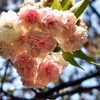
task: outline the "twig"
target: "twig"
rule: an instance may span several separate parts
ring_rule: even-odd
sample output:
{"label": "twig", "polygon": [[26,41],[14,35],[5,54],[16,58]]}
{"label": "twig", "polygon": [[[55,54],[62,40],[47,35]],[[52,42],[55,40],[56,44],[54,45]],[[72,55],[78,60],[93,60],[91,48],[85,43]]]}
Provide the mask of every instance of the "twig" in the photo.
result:
{"label": "twig", "polygon": [[6,74],[9,64],[9,60],[7,60],[6,64],[6,68],[4,73],[4,77],[2,78],[1,85],[1,91],[3,88],[3,84],[5,80],[6,76]]}
{"label": "twig", "polygon": [[85,91],[85,92],[95,88],[96,89],[100,89],[100,86],[95,86],[91,87],[79,87],[70,91],[67,91],[67,92],[56,95],[52,96],[49,96],[46,98],[50,99],[54,99],[60,96],[71,95],[78,92],[78,93],[81,92]]}
{"label": "twig", "polygon": [[93,73],[86,76],[77,80],[74,80],[66,83],[62,83],[59,85],[51,89],[44,93],[44,95],[46,95],[47,96],[52,94],[53,92],[58,91],[61,89],[62,89],[69,86],[73,86],[79,84],[85,80],[86,80],[93,77],[100,75],[100,71],[96,72],[98,73]]}
{"label": "twig", "polygon": [[100,18],[100,15],[91,4],[90,2],[89,6],[98,17]]}
{"label": "twig", "polygon": [[84,82],[83,81],[93,77],[99,76],[100,75],[100,71],[98,71],[98,72],[90,74],[89,74],[86,76],[77,80],[74,80],[66,83],[62,83],[59,85],[51,89],[50,89],[47,91],[43,93],[38,93],[37,92],[36,97],[41,98],[43,98],[43,95],[45,96],[44,99],[45,98],[51,95],[55,92],[57,92],[62,89],[70,86],[74,86],[80,84],[82,83],[80,82]]}
{"label": "twig", "polygon": [[27,99],[23,98],[25,99],[21,98],[15,97],[14,96],[9,94],[6,92],[2,90],[0,90],[0,92],[1,92],[5,95],[11,97],[11,99],[9,100],[29,100]]}

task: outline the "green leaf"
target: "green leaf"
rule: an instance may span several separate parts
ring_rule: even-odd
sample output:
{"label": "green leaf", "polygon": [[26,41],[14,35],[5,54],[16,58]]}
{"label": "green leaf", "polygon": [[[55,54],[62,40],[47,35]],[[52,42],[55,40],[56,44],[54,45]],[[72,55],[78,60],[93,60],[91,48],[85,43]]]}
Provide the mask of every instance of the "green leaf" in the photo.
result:
{"label": "green leaf", "polygon": [[84,54],[82,50],[77,51],[73,52],[73,56],[87,61],[91,63],[92,61],[92,59],[85,54]]}
{"label": "green leaf", "polygon": [[83,68],[78,65],[78,64],[74,59],[74,55],[73,54],[69,52],[64,52],[62,49],[62,55],[64,59],[65,60],[69,62],[71,64],[84,70]]}
{"label": "green leaf", "polygon": [[75,5],[69,9],[69,11],[74,13],[75,12],[82,1],[78,1],[80,2],[75,3]]}
{"label": "green leaf", "polygon": [[100,64],[98,64],[94,62],[93,61],[93,60],[82,52],[82,50],[77,51],[73,52],[69,53],[71,52],[64,52],[62,49],[62,53],[64,60],[65,60],[72,64],[73,65],[78,67],[84,70],[83,68],[78,65],[78,64],[74,59],[75,57],[78,58],[82,59],[88,62],[96,65],[100,65]]}
{"label": "green leaf", "polygon": [[80,2],[75,4],[70,10],[72,12],[73,12],[77,19],[77,21],[87,7],[89,6],[89,0],[83,0],[81,1]]}
{"label": "green leaf", "polygon": [[61,4],[58,0],[54,0],[54,1],[51,7],[52,7],[52,9],[62,10],[62,8]]}
{"label": "green leaf", "polygon": [[82,52],[82,50],[77,51],[73,52],[73,56],[84,60],[88,62],[96,65],[100,65],[100,64],[93,62],[92,58],[88,57],[87,55]]}
{"label": "green leaf", "polygon": [[62,0],[61,6],[62,6],[63,11],[64,11],[68,9],[68,6],[70,2],[70,0]]}

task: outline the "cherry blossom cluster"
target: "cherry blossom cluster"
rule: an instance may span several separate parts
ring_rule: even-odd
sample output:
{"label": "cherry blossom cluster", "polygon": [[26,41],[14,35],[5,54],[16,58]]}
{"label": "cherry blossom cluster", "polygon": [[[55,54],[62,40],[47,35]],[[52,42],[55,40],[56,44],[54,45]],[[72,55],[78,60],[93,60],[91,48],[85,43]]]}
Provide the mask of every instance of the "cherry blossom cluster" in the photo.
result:
{"label": "cherry blossom cluster", "polygon": [[0,17],[0,56],[1,56],[6,59],[10,59],[14,62],[14,66],[17,70],[18,74],[22,76],[21,79],[22,82],[25,86],[36,89],[37,88],[42,88],[47,85],[51,82],[57,82],[59,79],[59,75],[62,72],[63,68],[67,66],[68,64],[63,58],[61,53],[57,52],[58,53],[53,53],[53,51],[57,45],[57,42],[63,51],[68,52],[73,52],[80,49],[83,44],[87,39],[86,30],[87,29],[82,26],[77,26],[76,23],[76,18],[73,13],[72,13],[68,11],[59,11],[55,9],[53,11],[52,8],[40,8],[40,9],[36,6],[29,4],[28,4],[23,7],[22,7],[18,13],[12,12],[14,11],[3,12]]}

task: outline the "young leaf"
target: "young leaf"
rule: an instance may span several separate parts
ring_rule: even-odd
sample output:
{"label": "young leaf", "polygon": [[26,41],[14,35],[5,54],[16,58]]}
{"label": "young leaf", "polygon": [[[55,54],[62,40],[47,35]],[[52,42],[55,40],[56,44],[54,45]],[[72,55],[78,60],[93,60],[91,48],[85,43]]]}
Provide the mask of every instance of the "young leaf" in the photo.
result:
{"label": "young leaf", "polygon": [[87,61],[91,63],[92,61],[92,59],[83,53],[82,50],[77,51],[73,52],[73,56]]}
{"label": "young leaf", "polygon": [[74,58],[73,54],[69,52],[64,52],[62,49],[62,55],[64,59],[65,60],[69,62],[71,64],[84,70],[83,68],[78,65],[78,64],[74,59]]}
{"label": "young leaf", "polygon": [[91,58],[84,54],[81,50],[70,53],[71,52],[64,52],[62,49],[62,54],[64,59],[73,65],[79,67],[84,70],[82,67],[80,67],[74,59],[75,57],[78,58],[82,59],[86,61],[96,65],[100,65],[100,64],[98,64],[94,62],[93,61]]}
{"label": "young leaf", "polygon": [[62,7],[60,2],[58,1],[60,0],[54,0],[54,1],[51,7],[52,7],[52,9],[62,10]]}
{"label": "young leaf", "polygon": [[62,0],[61,6],[62,6],[63,11],[64,11],[68,9],[68,6],[70,2],[70,0]]}
{"label": "young leaf", "polygon": [[79,5],[80,5],[82,1],[78,1],[80,2],[75,3],[75,5],[69,9],[69,11],[74,13],[77,9]]}
{"label": "young leaf", "polygon": [[77,3],[75,3],[77,4],[73,6],[70,10],[72,12],[73,12],[77,19],[78,20],[80,16],[81,16],[83,12],[89,5],[89,0],[82,0],[81,2]]}
{"label": "young leaf", "polygon": [[77,51],[73,52],[73,56],[84,60],[88,62],[96,65],[100,65],[100,64],[93,62],[93,60],[82,52],[80,49],[79,51]]}

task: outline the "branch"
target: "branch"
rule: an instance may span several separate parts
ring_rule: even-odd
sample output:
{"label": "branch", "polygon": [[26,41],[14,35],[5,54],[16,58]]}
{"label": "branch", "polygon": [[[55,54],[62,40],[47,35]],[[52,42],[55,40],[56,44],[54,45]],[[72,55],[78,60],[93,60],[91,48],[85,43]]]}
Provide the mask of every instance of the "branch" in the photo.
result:
{"label": "branch", "polygon": [[25,99],[21,98],[15,97],[12,95],[11,95],[4,91],[0,89],[0,93],[1,92],[6,96],[12,97],[11,98],[11,100],[28,100],[24,98]]}
{"label": "branch", "polygon": [[98,73],[89,74],[86,76],[77,80],[75,80],[65,83],[61,83],[60,85],[53,88],[44,93],[44,94],[48,96],[49,95],[56,91],[60,91],[59,90],[69,86],[73,86],[79,84],[85,80],[96,76],[100,75],[100,71],[96,72]]}
{"label": "branch", "polygon": [[[90,90],[94,88],[100,89],[100,86],[90,87],[79,87],[73,90],[65,92],[66,93],[59,94],[52,96],[54,95],[50,95],[53,94],[56,90],[56,92],[59,91],[59,90],[69,86],[73,86],[79,84],[85,80],[90,78],[95,77],[100,75],[100,71],[98,71],[98,72],[90,74],[84,77],[77,80],[75,80],[65,83],[61,83],[60,85],[53,88],[43,93],[36,93],[36,94],[35,98],[31,99],[32,100],[46,100],[47,98],[50,99],[54,99],[60,96],[69,95],[71,95],[77,92],[80,92]],[[12,100],[28,100],[24,98],[13,97],[15,96],[9,94],[8,93],[3,91],[4,90],[0,90],[0,91],[4,93],[4,95],[10,96]]]}
{"label": "branch", "polygon": [[38,93],[37,92],[36,97],[42,98],[44,95],[44,99],[45,98],[51,95],[55,92],[57,92],[61,89],[65,88],[69,86],[72,86],[77,85],[82,83],[80,82],[84,82],[83,81],[93,77],[100,76],[100,71],[98,71],[98,72],[90,74],[89,74],[86,76],[77,80],[74,80],[66,83],[62,83],[59,85],[51,89],[50,89],[47,91],[43,93]]}
{"label": "branch", "polygon": [[56,95],[52,96],[49,96],[46,98],[50,99],[54,99],[60,96],[68,95],[72,95],[72,94],[81,92],[85,91],[85,92],[95,88],[96,89],[100,89],[100,86],[95,86],[91,87],[79,87],[75,89],[74,89],[71,91],[67,91],[67,92]]}
{"label": "branch", "polygon": [[[27,99],[18,97],[14,97],[14,96],[0,89],[0,93],[1,91],[5,96],[9,96],[10,98],[10,100],[31,100],[31,99]],[[47,99],[41,98],[36,98],[38,97],[32,99],[33,100],[45,100]],[[0,98],[0,100],[1,100],[1,99]]]}
{"label": "branch", "polygon": [[13,79],[8,80],[8,82],[11,82],[16,79],[16,78],[20,76],[21,75],[16,75],[18,76],[11,78]]}
{"label": "branch", "polygon": [[7,92],[3,91],[3,83],[5,82],[6,74],[9,64],[10,60],[7,60],[6,64],[6,68],[4,73],[4,77],[2,79],[1,83],[1,87],[0,92],[1,92],[5,95],[11,97],[12,100],[24,100],[26,99],[21,99],[13,96],[13,95],[8,94]]}
{"label": "branch", "polygon": [[4,77],[2,78],[1,85],[1,91],[3,88],[3,84],[5,80],[6,76],[6,74],[9,64],[9,60],[7,60],[6,64],[6,68],[4,73]]}
{"label": "branch", "polygon": [[98,17],[100,18],[100,15],[91,4],[90,2],[89,6]]}

